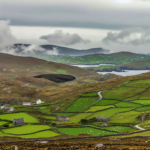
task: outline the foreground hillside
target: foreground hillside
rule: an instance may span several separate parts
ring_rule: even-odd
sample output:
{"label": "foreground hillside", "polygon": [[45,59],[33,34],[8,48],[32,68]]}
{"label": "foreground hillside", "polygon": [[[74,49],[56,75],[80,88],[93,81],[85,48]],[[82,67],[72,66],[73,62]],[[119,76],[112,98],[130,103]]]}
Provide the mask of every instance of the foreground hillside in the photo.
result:
{"label": "foreground hillside", "polygon": [[[9,140],[15,140],[10,137],[16,137],[15,141],[16,140],[26,139],[29,140],[42,138],[47,139],[57,139],[81,137],[99,137],[104,136],[109,137],[112,139],[118,138],[123,139],[124,137],[145,136],[143,137],[149,136],[149,125],[150,105],[150,97],[149,93],[150,87],[150,73],[141,74],[141,75],[126,77],[120,77],[118,78],[100,82],[88,84],[80,84],[73,86],[65,86],[54,88],[49,88],[41,89],[39,96],[41,95],[45,95],[45,99],[41,99],[46,102],[42,104],[35,105],[33,99],[32,100],[33,94],[30,95],[32,104],[28,106],[17,106],[15,100],[10,106],[15,108],[14,112],[9,113],[4,109],[1,110],[0,118],[0,122],[1,138],[5,137],[9,137]],[[24,125],[14,125],[12,122],[14,118],[21,118],[24,117],[24,121],[28,123]],[[70,117],[68,121],[60,121],[56,120],[57,115]],[[96,120],[97,116],[105,117],[109,119],[109,121],[100,121]],[[137,125],[147,130],[142,131],[134,126]],[[22,90],[22,97],[24,97],[25,92],[20,88],[20,93]],[[1,94],[1,101],[4,100]],[[97,92],[101,92],[98,96]],[[102,95],[102,99],[100,98],[100,94]],[[45,100],[47,95],[47,101]],[[106,127],[104,123],[108,125]]]}

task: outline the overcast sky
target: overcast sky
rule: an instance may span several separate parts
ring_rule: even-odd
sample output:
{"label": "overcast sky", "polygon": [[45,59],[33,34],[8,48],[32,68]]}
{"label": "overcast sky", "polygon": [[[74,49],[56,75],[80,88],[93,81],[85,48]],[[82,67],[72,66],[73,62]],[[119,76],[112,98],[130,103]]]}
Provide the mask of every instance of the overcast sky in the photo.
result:
{"label": "overcast sky", "polygon": [[86,49],[96,47],[100,47],[111,50],[112,52],[119,51],[146,52],[144,53],[150,52],[149,48],[150,44],[150,0],[73,0],[75,1],[67,0],[0,0],[0,45],[4,45],[21,42],[23,43],[42,44],[54,44],[69,47],[80,49]]}

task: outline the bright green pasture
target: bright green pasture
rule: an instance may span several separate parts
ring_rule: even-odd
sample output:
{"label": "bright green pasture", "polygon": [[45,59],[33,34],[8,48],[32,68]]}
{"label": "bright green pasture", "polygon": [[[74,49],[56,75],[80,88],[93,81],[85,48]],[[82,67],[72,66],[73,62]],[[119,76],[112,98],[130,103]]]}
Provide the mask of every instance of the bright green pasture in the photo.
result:
{"label": "bright green pasture", "polygon": [[55,114],[53,115],[64,116],[70,116],[76,113],[52,113],[52,115]]}
{"label": "bright green pasture", "polygon": [[44,130],[52,128],[51,127],[47,125],[24,125],[22,126],[16,127],[7,129],[3,129],[3,130],[5,133],[18,134],[27,134],[39,131]]}
{"label": "bright green pasture", "polygon": [[111,117],[110,116],[110,121],[108,122],[113,123],[137,123],[140,121],[136,118],[142,113],[140,112],[139,112],[132,110],[132,111],[121,113],[119,113]]}
{"label": "bright green pasture", "polygon": [[4,121],[0,121],[0,126],[4,125],[5,124],[9,122]]}
{"label": "bright green pasture", "polygon": [[50,130],[46,130],[48,131],[42,131],[37,133],[25,135],[16,136],[18,137],[25,138],[45,138],[57,136],[62,135],[60,134]]}
{"label": "bright green pasture", "polygon": [[73,122],[77,123],[81,121],[81,119],[84,119],[93,113],[79,113],[75,115],[70,117],[69,122],[70,123],[75,123]]}
{"label": "bright green pasture", "polygon": [[81,98],[79,98],[73,102],[73,104],[68,107],[65,111],[66,112],[78,112],[83,111],[89,108],[93,103],[94,102],[98,100],[98,97],[84,97],[86,98],[83,97]]}
{"label": "bright green pasture", "polygon": [[59,128],[58,129],[58,130],[65,134],[70,135],[78,135],[83,133],[88,134],[92,136],[101,136],[105,135],[118,134],[115,132],[107,131],[93,128],[91,127],[73,127],[75,128],[71,127],[73,128],[67,127],[63,128],[65,127],[61,127]]}
{"label": "bright green pasture", "polygon": [[70,119],[67,121],[52,121],[58,124],[65,123],[77,123],[81,121],[81,119],[84,119],[93,113],[79,113],[77,114],[68,118]]}
{"label": "bright green pasture", "polygon": [[60,69],[56,71],[59,73],[66,73],[67,71],[68,70],[64,70]]}
{"label": "bright green pasture", "polygon": [[149,86],[150,86],[150,79],[144,79],[146,80],[142,80],[132,81],[126,84],[125,86],[129,86],[140,87],[145,87],[145,88]]}
{"label": "bright green pasture", "polygon": [[[124,99],[128,97],[135,96],[133,95],[139,94],[146,89],[142,88],[125,87],[121,86],[121,87],[116,88],[116,89],[103,92],[102,93],[103,98],[112,99],[120,99],[118,100]],[[132,92],[129,92],[130,91]]]}
{"label": "bright green pasture", "polygon": [[111,108],[106,110],[105,110],[93,113],[91,116],[90,116],[86,118],[88,119],[99,116],[104,117],[110,117],[117,113],[125,111],[128,111],[134,108]]}
{"label": "bright green pasture", "polygon": [[100,127],[100,129],[106,129],[112,131],[117,131],[122,133],[128,131],[129,131],[133,128],[132,127],[122,126],[109,126],[105,127]]}
{"label": "bright green pasture", "polygon": [[150,110],[150,105],[148,106],[144,106],[134,109],[137,111],[141,111]]}
{"label": "bright green pasture", "polygon": [[106,106],[95,106],[89,107],[91,108],[84,112],[94,112],[100,110],[107,109],[108,108],[115,107],[113,105],[110,105]]}
{"label": "bright green pasture", "polygon": [[146,99],[144,100],[149,99],[150,99],[150,88],[141,94],[139,99]]}
{"label": "bright green pasture", "polygon": [[148,136],[149,138],[150,134],[150,131],[142,131],[144,132],[130,134],[128,135],[119,136],[118,138],[127,137],[141,136]]}
{"label": "bright green pasture", "polygon": [[117,107],[136,107],[134,108],[138,107],[142,106],[142,105],[128,102],[120,102],[114,105]]}
{"label": "bright green pasture", "polygon": [[125,99],[123,99],[127,101],[138,100],[139,96],[140,95],[138,95]]}
{"label": "bright green pasture", "polygon": [[8,127],[16,126],[12,123],[7,124],[10,126]]}
{"label": "bright green pasture", "polygon": [[4,119],[13,121],[14,117],[15,119],[22,118],[24,119],[24,122],[34,123],[38,123],[39,121],[35,118],[25,113],[20,112],[22,113],[18,113],[6,114],[0,115],[0,119]]}
{"label": "bright green pasture", "polygon": [[93,93],[85,93],[80,96],[95,96],[99,95],[95,92],[91,92]]}
{"label": "bright green pasture", "polygon": [[37,115],[37,117],[42,117],[48,119],[52,119],[52,120],[56,119],[56,116],[51,116],[41,115]]}
{"label": "bright green pasture", "polygon": [[48,107],[41,107],[39,108],[38,108],[40,112],[47,114],[50,113],[50,108]]}
{"label": "bright green pasture", "polygon": [[145,105],[150,105],[150,100],[135,100],[137,101],[133,101],[131,102],[139,103]]}
{"label": "bright green pasture", "polygon": [[95,104],[93,105],[109,105],[119,102],[118,100],[110,100],[102,99]]}

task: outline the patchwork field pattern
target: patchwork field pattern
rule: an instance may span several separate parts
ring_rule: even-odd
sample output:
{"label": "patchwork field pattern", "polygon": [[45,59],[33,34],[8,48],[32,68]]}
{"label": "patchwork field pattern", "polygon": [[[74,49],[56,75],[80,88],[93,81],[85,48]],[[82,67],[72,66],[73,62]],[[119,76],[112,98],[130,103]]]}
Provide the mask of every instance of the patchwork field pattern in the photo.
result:
{"label": "patchwork field pattern", "polygon": [[35,118],[30,115],[29,115],[26,113],[12,113],[10,114],[6,114],[0,115],[0,119],[3,119],[13,121],[14,117],[15,119],[22,118],[24,119],[24,122],[34,123],[38,123],[39,121]]}
{"label": "patchwork field pattern", "polygon": [[51,127],[47,125],[24,125],[22,126],[13,128],[5,129],[1,130],[6,133],[17,134],[27,134],[32,133],[43,130],[50,129]]}
{"label": "patchwork field pattern", "polygon": [[101,136],[106,135],[117,134],[117,132],[107,131],[95,128],[89,127],[70,127],[72,128],[66,127],[61,127],[57,129],[59,130],[63,133],[70,135],[75,135],[84,134],[88,134],[92,136]]}

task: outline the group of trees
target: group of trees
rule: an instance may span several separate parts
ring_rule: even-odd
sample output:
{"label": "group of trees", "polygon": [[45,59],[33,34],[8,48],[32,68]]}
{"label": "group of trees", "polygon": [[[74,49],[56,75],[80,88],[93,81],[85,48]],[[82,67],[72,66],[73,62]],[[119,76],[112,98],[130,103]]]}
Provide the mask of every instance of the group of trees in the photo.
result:
{"label": "group of trees", "polygon": [[81,119],[80,123],[81,122],[83,124],[87,124],[95,122],[97,122],[97,121],[96,117],[94,117],[88,120],[86,119]]}

